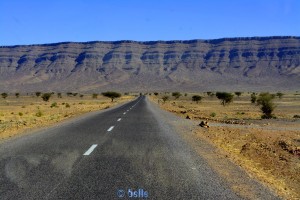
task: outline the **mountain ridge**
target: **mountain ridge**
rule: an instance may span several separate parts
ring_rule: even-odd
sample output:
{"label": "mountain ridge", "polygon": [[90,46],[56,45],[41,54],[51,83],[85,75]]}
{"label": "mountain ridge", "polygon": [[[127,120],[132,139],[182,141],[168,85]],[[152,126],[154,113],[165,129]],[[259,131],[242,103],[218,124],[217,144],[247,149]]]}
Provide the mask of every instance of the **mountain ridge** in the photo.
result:
{"label": "mountain ridge", "polygon": [[300,85],[300,37],[292,36],[274,36],[268,37],[223,38],[210,40],[202,40],[198,39],[192,40],[150,41],[134,41],[130,40],[112,41],[68,42],[52,43],[48,44],[0,46],[0,88],[7,91],[71,91],[94,92],[106,90],[133,91],[148,91],[183,90],[187,91],[248,90],[254,91],[265,90],[297,90]]}

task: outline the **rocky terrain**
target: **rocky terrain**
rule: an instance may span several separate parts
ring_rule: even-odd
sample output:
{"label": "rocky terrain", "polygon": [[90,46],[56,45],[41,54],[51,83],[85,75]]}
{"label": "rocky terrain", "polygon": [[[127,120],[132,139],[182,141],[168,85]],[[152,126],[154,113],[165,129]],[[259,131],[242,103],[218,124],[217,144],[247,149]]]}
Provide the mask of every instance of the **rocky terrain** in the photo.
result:
{"label": "rocky terrain", "polygon": [[270,91],[289,90],[298,90],[300,86],[300,37],[254,37],[250,38],[229,38],[210,40],[166,41],[137,42],[133,41],[100,42],[100,41],[81,43],[68,42],[51,44],[14,46],[0,46],[0,87],[2,92],[57,91],[100,92],[106,90],[131,91],[161,91],[165,90],[192,91],[209,91],[226,90],[257,91],[266,90]]}

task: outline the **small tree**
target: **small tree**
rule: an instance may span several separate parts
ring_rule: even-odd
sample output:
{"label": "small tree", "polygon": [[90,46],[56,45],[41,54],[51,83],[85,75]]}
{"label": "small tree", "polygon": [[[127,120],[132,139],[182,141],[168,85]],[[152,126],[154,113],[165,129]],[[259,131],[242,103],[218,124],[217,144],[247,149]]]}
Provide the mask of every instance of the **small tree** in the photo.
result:
{"label": "small tree", "polygon": [[80,98],[83,98],[85,96],[82,94],[81,93]]}
{"label": "small tree", "polygon": [[276,96],[280,97],[278,98],[281,99],[284,94],[280,92],[279,92],[275,94],[277,95]]}
{"label": "small tree", "polygon": [[3,99],[6,99],[8,95],[7,93],[2,93],[1,95]]}
{"label": "small tree", "polygon": [[242,92],[235,92],[235,95],[239,97],[241,96]]}
{"label": "small tree", "polygon": [[98,96],[98,94],[94,93],[92,95],[93,100],[94,98],[95,100]]}
{"label": "small tree", "polygon": [[19,98],[20,94],[21,93],[15,93],[16,98]]}
{"label": "small tree", "polygon": [[157,96],[158,94],[158,92],[154,92],[154,95]]}
{"label": "small tree", "polygon": [[198,105],[198,102],[202,100],[202,97],[199,95],[196,95],[192,96],[192,101],[196,101]]}
{"label": "small tree", "polygon": [[60,98],[62,98],[62,94],[61,93],[57,93],[57,97]]}
{"label": "small tree", "polygon": [[263,115],[261,117],[264,119],[269,119],[274,117],[272,113],[274,111],[275,107],[274,103],[271,101],[274,99],[274,95],[267,93],[261,93],[258,98],[257,101],[257,105],[259,105],[261,110],[263,113]]}
{"label": "small tree", "polygon": [[44,101],[48,102],[52,94],[50,93],[45,93],[41,96],[43,100]]}
{"label": "small tree", "polygon": [[41,96],[41,92],[35,92],[35,94],[38,98],[39,97]]}
{"label": "small tree", "polygon": [[113,102],[114,99],[117,98],[121,97],[121,94],[117,92],[109,91],[105,92],[101,94],[106,97],[111,98],[111,102]]}
{"label": "small tree", "polygon": [[174,92],[173,91],[172,96],[176,97],[174,98],[177,99],[181,96],[183,95],[179,92]]}
{"label": "small tree", "polygon": [[217,98],[221,100],[221,104],[224,106],[227,104],[231,103],[233,98],[233,94],[225,92],[217,92],[216,94]]}
{"label": "small tree", "polygon": [[165,103],[169,98],[170,97],[166,95],[162,97],[163,102]]}
{"label": "small tree", "polygon": [[252,93],[250,97],[251,97],[251,103],[255,104],[254,103],[256,102],[257,98],[255,93]]}

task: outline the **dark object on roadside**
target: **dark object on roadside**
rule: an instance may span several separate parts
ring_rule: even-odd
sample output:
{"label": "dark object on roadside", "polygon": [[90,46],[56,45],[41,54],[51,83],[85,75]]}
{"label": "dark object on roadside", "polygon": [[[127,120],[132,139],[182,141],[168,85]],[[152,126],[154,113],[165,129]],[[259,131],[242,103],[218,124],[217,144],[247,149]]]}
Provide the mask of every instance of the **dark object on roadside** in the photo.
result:
{"label": "dark object on roadside", "polygon": [[186,119],[191,119],[189,115],[188,116],[187,114]]}
{"label": "dark object on roadside", "polygon": [[205,128],[209,128],[208,122],[206,121],[200,121],[202,122],[198,125]]}

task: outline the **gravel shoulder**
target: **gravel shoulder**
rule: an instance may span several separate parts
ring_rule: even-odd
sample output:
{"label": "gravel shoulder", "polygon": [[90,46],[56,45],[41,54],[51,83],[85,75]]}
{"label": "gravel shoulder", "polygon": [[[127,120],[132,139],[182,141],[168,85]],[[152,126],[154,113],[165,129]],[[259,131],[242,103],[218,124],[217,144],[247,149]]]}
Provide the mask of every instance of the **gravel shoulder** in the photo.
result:
{"label": "gravel shoulder", "polygon": [[180,137],[189,145],[191,146],[194,151],[198,153],[198,154],[202,159],[205,162],[221,177],[222,181],[227,184],[240,196],[244,199],[280,199],[276,193],[271,189],[256,180],[252,177],[245,171],[239,166],[235,164],[227,158],[228,156],[213,146],[210,142],[195,136],[195,131],[198,127],[198,123],[194,121],[182,119],[182,118],[161,109],[160,109],[158,105],[152,102],[148,101],[150,106],[153,110],[155,114],[163,118],[165,122],[176,128],[177,132],[180,133]]}

